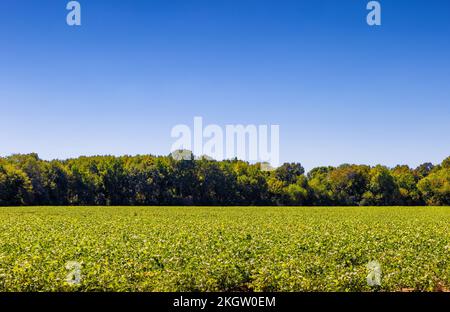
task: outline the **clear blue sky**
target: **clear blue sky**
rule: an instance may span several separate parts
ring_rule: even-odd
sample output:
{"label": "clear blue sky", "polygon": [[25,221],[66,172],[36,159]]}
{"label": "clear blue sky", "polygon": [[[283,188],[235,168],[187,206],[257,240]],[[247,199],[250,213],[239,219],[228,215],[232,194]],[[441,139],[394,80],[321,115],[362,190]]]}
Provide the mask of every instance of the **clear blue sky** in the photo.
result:
{"label": "clear blue sky", "polygon": [[44,159],[72,157],[97,154],[168,154],[173,140],[169,132],[176,123],[192,124],[193,116],[202,116],[206,124],[280,124],[281,161],[299,161],[308,169],[320,165],[336,165],[342,163],[385,164],[391,166],[401,163],[415,166],[425,161],[437,163],[450,154],[450,0],[382,0],[382,26],[374,28],[366,24],[366,0],[290,1],[238,0],[133,0],[82,0],[82,26],[75,28],[66,25],[66,0],[1,0],[0,5],[0,154],[37,152]]}

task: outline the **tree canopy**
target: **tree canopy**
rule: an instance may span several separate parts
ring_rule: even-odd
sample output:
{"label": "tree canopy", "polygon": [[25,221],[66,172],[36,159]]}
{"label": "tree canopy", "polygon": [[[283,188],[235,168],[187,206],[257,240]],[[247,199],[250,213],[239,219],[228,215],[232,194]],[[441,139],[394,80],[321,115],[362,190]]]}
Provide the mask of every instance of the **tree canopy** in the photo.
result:
{"label": "tree canopy", "polygon": [[344,205],[450,205],[450,157],[446,158],[440,165],[425,163],[415,168],[402,165],[391,168],[380,165],[374,166],[347,164],[336,167],[317,167],[305,174],[304,168],[298,163],[287,163],[272,170],[267,170],[267,164],[251,164],[237,159],[218,161],[205,157],[196,158],[190,153],[188,157],[140,155],[136,156],[103,156],[81,157],[75,159],[47,161],[39,158],[37,154],[20,154],[7,157],[0,157],[0,206],[43,205],[312,205]]}

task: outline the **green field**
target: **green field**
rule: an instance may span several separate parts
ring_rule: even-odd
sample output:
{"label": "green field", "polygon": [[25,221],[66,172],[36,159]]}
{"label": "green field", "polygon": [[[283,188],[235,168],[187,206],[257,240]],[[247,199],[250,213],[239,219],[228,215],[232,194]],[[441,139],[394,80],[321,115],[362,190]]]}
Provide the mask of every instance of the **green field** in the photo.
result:
{"label": "green field", "polygon": [[[188,207],[29,207],[25,208],[0,208],[0,291],[318,291],[429,291],[448,290],[450,286],[450,207],[370,207],[354,208],[238,207],[232,208]],[[381,286],[369,287],[366,280],[368,273],[367,263],[373,260],[380,262],[382,273]],[[75,261],[81,265],[79,282],[73,272]]]}

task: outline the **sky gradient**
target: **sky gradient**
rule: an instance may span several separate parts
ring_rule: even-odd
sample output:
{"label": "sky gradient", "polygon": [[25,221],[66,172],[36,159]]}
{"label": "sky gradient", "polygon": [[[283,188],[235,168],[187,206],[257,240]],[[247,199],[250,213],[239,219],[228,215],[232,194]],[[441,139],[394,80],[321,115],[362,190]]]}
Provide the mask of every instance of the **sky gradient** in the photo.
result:
{"label": "sky gradient", "polygon": [[382,0],[382,26],[370,28],[366,22],[366,0],[265,1],[261,0],[141,0],[124,1],[80,0],[82,8],[82,27],[69,27],[66,23],[66,0],[1,0],[0,6],[0,155],[35,152],[45,159],[76,157],[81,155],[168,154],[174,140],[170,136],[171,128],[178,124],[192,125],[194,116],[202,116],[205,124],[280,124],[280,160],[301,162],[308,170],[320,165],[337,165],[343,163],[398,165],[403,164],[414,166],[426,161],[438,163],[450,154],[450,0]]}

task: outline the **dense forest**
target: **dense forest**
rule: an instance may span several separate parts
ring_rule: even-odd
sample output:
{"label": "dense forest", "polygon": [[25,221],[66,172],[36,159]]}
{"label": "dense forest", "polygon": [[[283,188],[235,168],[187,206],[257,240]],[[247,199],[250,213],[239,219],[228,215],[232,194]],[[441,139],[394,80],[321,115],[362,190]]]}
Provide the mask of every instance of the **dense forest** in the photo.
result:
{"label": "dense forest", "polygon": [[188,160],[170,156],[158,156],[145,155],[116,157],[109,156],[80,157],[75,159],[47,161],[39,159],[37,154],[20,154],[0,158],[0,206],[43,205],[312,205],[316,206],[335,205],[450,205],[450,156],[438,165],[425,163],[414,169],[404,165],[389,168],[381,165],[373,166],[346,164],[336,167],[317,167],[306,174],[300,163],[287,163],[277,168],[268,170],[266,164],[251,164],[238,160],[215,161],[204,157],[196,159],[191,153]]}

